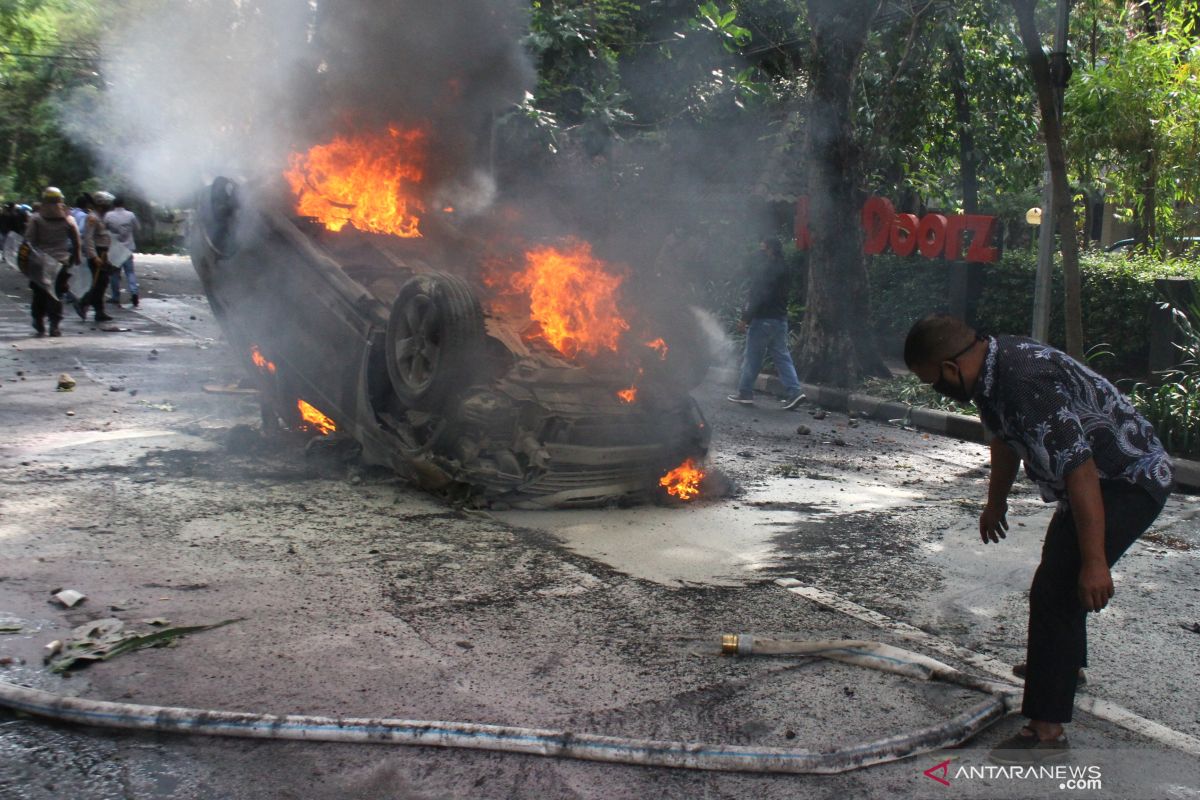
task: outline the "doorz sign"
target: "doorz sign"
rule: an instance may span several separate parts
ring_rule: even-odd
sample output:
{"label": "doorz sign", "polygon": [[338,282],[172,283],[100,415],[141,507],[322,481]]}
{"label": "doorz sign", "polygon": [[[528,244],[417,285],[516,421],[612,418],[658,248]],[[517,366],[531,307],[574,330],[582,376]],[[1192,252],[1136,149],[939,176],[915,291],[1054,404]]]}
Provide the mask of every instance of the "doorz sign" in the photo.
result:
{"label": "doorz sign", "polygon": [[[943,257],[950,262],[961,261],[987,263],[995,262],[999,256],[998,248],[991,245],[996,227],[996,217],[972,214],[927,214],[919,218],[913,214],[896,212],[891,202],[883,197],[871,196],[864,205],[860,216],[864,235],[863,254],[876,255],[889,250],[899,256],[910,256],[917,252],[929,259]],[[797,249],[804,251],[811,248],[811,233],[809,227],[809,199],[801,196],[796,203],[795,240]]]}

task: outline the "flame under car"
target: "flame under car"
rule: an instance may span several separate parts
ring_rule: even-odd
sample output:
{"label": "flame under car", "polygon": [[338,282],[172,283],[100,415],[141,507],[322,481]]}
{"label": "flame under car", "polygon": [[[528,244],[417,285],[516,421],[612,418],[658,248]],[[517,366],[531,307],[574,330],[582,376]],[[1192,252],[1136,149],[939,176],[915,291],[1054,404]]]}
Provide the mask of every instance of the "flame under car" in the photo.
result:
{"label": "flame under car", "polygon": [[327,415],[339,433],[356,439],[367,462],[391,468],[426,488],[466,495],[478,503],[526,508],[586,506],[650,500],[665,495],[659,479],[685,461],[704,462],[710,434],[700,408],[688,392],[701,381],[707,364],[698,350],[701,337],[690,308],[655,312],[662,330],[643,344],[639,332],[626,332],[632,345],[622,353],[577,360],[550,345],[527,316],[508,312],[484,280],[490,245],[457,229],[447,215],[422,219],[422,235],[406,238],[361,231],[351,225],[337,231],[292,213],[280,187],[242,187],[221,177],[200,194],[190,242],[191,257],[219,323],[262,386],[265,400],[285,424],[299,428],[298,401]]}

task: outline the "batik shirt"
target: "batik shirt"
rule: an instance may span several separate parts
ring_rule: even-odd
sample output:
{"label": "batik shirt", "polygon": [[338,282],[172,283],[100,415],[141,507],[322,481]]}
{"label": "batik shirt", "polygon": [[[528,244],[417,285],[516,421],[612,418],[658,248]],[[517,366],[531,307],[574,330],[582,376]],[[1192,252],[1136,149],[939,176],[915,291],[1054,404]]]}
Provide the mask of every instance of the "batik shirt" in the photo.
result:
{"label": "batik shirt", "polygon": [[1156,500],[1164,501],[1173,486],[1174,468],[1152,427],[1109,381],[1055,348],[1022,337],[1000,336],[988,338],[988,351],[973,394],[989,439],[999,438],[1019,454],[1029,478],[1037,483],[1046,502],[1067,500],[1066,475],[1092,458],[1101,479],[1123,480],[1144,487]]}

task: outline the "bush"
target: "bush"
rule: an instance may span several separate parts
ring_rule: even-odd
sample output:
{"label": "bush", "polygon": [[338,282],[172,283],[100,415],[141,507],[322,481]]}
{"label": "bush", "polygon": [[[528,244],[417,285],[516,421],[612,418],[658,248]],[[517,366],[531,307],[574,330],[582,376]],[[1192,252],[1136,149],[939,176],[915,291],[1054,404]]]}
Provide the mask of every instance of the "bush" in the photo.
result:
{"label": "bush", "polygon": [[1164,382],[1159,386],[1135,385],[1130,396],[1141,413],[1153,424],[1160,439],[1169,451],[1179,455],[1193,457],[1200,456],[1200,305],[1193,305],[1187,314],[1175,308],[1173,312],[1184,342],[1180,347],[1183,360],[1180,366],[1163,374]]}
{"label": "bush", "polygon": [[[1200,280],[1200,262],[1182,259],[1163,261],[1146,254],[1086,252],[1081,257],[1084,344],[1086,351],[1104,343],[1106,352],[1092,366],[1113,376],[1146,376],[1150,335],[1150,310],[1159,299],[1154,286],[1154,279],[1180,275]],[[872,326],[884,354],[900,355],[905,334],[913,322],[929,313],[947,310],[951,270],[959,266],[924,259],[881,256],[870,260]],[[1036,273],[1036,253],[1009,250],[995,264],[985,265],[976,314],[977,327],[995,333],[1028,335],[1032,326],[1032,303]],[[1064,343],[1062,269],[1055,268],[1049,342],[1061,347]]]}

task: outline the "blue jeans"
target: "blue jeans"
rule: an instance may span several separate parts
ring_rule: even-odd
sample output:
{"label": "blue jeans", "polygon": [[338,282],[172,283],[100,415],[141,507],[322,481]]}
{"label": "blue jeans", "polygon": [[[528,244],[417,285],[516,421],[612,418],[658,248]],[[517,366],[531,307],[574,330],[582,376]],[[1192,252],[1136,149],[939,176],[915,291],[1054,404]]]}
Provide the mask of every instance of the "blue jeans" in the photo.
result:
{"label": "blue jeans", "polygon": [[738,394],[747,397],[753,394],[754,383],[759,373],[765,355],[770,354],[778,375],[785,388],[788,398],[801,392],[801,386],[788,347],[788,328],[786,319],[754,319],[750,324],[746,334],[745,347],[738,389]]}
{"label": "blue jeans", "polygon": [[125,274],[127,289],[131,295],[137,295],[139,292],[139,287],[136,275],[134,269],[134,259],[131,255],[124,264],[120,265],[119,270],[113,273],[110,278],[110,293],[111,299],[115,302],[119,302],[120,287],[121,281],[121,272]]}

